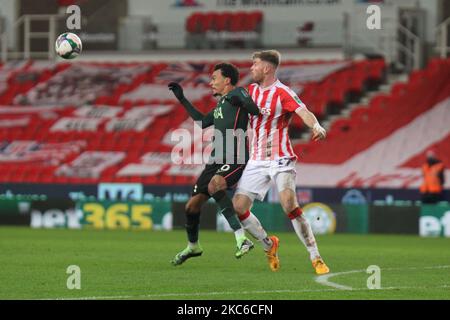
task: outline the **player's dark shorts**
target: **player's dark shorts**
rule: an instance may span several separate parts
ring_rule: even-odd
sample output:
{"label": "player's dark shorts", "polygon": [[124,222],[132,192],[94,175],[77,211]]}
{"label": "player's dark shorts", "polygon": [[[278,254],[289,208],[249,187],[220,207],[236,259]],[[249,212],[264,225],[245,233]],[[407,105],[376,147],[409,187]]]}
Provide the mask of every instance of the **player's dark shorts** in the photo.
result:
{"label": "player's dark shorts", "polygon": [[207,164],[202,172],[193,188],[192,196],[199,194],[205,194],[209,196],[208,190],[208,186],[213,176],[218,175],[224,177],[227,183],[227,188],[231,188],[235,186],[239,180],[242,175],[245,168],[246,164]]}

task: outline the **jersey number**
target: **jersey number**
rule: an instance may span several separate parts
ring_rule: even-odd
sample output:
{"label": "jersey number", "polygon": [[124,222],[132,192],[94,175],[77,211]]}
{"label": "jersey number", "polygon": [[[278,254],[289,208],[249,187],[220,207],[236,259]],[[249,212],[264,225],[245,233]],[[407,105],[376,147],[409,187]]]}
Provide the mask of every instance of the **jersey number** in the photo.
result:
{"label": "jersey number", "polygon": [[230,165],[225,164],[225,165],[222,166],[218,171],[218,173],[222,172],[226,172],[226,171],[230,170]]}
{"label": "jersey number", "polygon": [[269,108],[261,108],[260,113],[264,115],[270,116],[271,112],[271,109]]}

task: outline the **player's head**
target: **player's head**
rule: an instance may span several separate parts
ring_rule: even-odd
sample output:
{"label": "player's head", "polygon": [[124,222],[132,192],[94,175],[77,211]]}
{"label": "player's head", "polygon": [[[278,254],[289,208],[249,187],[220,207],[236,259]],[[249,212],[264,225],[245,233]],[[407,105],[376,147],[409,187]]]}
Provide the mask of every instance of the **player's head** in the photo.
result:
{"label": "player's head", "polygon": [[220,63],[215,65],[213,73],[211,78],[210,85],[213,90],[213,95],[223,95],[229,92],[235,87],[239,80],[239,72],[236,66],[232,64],[228,63]]}
{"label": "player's head", "polygon": [[426,154],[427,160],[435,160],[437,158],[436,155],[435,151],[431,149],[430,149],[428,150],[427,150]]}
{"label": "player's head", "polygon": [[263,51],[259,51],[254,53],[252,57],[253,63],[251,70],[252,76],[254,81],[260,83],[268,76],[270,75],[274,76],[279,65],[281,56],[279,52],[275,50],[267,50]]}

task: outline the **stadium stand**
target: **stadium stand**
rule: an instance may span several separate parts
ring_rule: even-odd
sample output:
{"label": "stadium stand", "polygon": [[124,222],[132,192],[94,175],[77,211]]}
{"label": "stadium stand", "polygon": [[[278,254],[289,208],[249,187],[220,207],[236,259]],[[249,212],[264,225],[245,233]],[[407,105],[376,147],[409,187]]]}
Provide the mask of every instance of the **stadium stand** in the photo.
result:
{"label": "stadium stand", "polygon": [[317,144],[311,143],[295,145],[294,149],[298,152],[302,151],[302,162],[309,163],[322,163],[337,164],[342,163],[351,157],[391,134],[396,130],[412,121],[423,113],[449,97],[450,92],[449,65],[449,60],[434,59],[430,62],[428,68],[410,74],[408,83],[399,83],[393,86],[390,94],[377,95],[370,101],[368,106],[362,106],[353,110],[350,117],[340,119],[331,126],[327,140]]}
{"label": "stadium stand", "polygon": [[261,42],[261,38],[263,18],[263,13],[260,11],[253,11],[247,12],[243,11],[231,12],[223,11],[225,12],[194,12],[186,19],[185,28],[187,33],[186,44],[188,48],[229,48],[233,47],[242,48],[246,47],[255,48],[259,46]]}
{"label": "stadium stand", "polygon": [[[215,103],[208,88],[209,74],[215,63],[211,62],[104,63],[58,64],[27,61],[16,65],[7,63],[1,67],[6,76],[2,81],[3,90],[0,97],[0,168],[4,173],[0,178],[1,182],[60,183],[94,183],[100,181],[141,182],[148,184],[191,184],[202,167],[194,164],[173,165],[170,160],[170,154],[175,143],[169,138],[175,129],[194,129],[193,123],[166,88],[169,81],[181,81],[186,89],[186,93],[200,110],[207,112]],[[328,139],[320,143],[300,143],[293,147],[303,163],[340,164],[403,126],[447,97],[450,92],[450,60],[434,59],[426,69],[412,73],[408,82],[394,85],[390,93],[373,96],[368,105],[354,109],[349,118],[340,118],[331,125]],[[386,65],[382,59],[356,61],[285,61],[280,71],[280,79],[297,90],[302,99],[319,118],[338,113],[351,101],[357,101],[369,88],[384,82]],[[242,85],[248,84],[250,63],[235,61],[242,72]],[[302,123],[295,117],[290,126],[292,131],[302,130]],[[448,139],[433,146],[438,149],[448,146]],[[404,166],[416,166],[418,162],[413,159]],[[195,146],[201,139],[188,143]],[[446,165],[450,165],[449,159],[445,158]]]}

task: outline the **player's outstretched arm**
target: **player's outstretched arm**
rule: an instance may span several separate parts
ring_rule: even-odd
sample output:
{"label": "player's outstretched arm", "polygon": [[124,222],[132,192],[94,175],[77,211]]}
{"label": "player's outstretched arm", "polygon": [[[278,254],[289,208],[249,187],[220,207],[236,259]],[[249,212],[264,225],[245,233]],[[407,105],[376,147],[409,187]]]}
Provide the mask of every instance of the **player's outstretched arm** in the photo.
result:
{"label": "player's outstretched arm", "polygon": [[243,99],[238,96],[230,96],[232,97],[228,98],[229,102],[235,107],[241,107],[245,109],[249,114],[254,115],[259,115],[260,113],[258,106],[257,106],[251,98],[247,99]]}
{"label": "player's outstretched arm", "polygon": [[305,107],[306,108],[301,108],[297,110],[296,109],[296,114],[301,117],[303,121],[308,127],[312,129],[313,133],[312,140],[316,141],[325,139],[326,135],[326,130],[322,127],[313,113],[311,112]]}
{"label": "player's outstretched arm", "polygon": [[168,84],[168,88],[173,92],[175,96],[178,100],[183,106],[192,118],[196,121],[203,121],[205,115],[203,114],[194,107],[185,97],[181,85],[175,82],[172,82]]}

